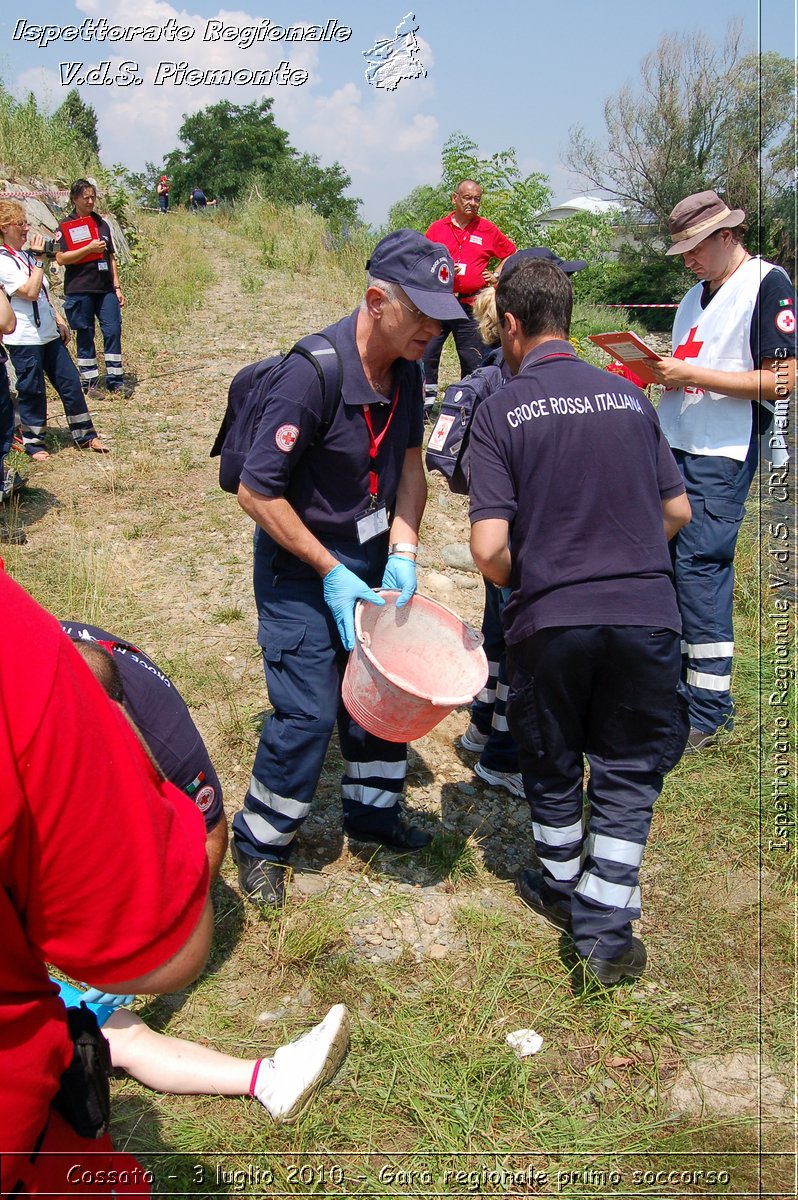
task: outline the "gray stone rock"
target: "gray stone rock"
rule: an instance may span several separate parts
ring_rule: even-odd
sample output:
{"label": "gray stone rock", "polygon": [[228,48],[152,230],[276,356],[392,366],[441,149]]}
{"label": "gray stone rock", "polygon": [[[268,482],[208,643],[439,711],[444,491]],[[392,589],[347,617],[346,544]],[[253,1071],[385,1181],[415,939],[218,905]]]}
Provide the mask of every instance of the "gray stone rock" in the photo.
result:
{"label": "gray stone rock", "polygon": [[468,547],[461,544],[451,544],[444,546],[442,552],[442,556],[446,565],[456,570],[473,574],[479,573],[473,561]]}

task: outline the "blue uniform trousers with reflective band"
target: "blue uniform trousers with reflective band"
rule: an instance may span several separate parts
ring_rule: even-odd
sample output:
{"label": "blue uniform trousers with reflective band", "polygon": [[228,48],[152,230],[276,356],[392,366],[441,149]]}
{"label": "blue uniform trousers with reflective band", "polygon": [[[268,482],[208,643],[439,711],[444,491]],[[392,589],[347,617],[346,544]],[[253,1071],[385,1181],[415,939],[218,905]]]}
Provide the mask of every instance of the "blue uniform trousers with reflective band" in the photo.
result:
{"label": "blue uniform trousers with reflective band", "polygon": [[[344,766],[341,788],[344,815],[369,832],[387,828],[395,818],[406,776],[407,745],[388,742],[369,734],[349,716],[341,700],[341,682],[347,659],[332,615],[323,598],[322,581],[314,570],[284,552],[260,529],[255,534],[254,586],[259,616],[259,638],[272,713],[264,722],[244,807],[232,821],[236,845],[252,856],[286,862],[297,830],[309,812],[333,729],[337,723]],[[387,557],[387,534],[360,546],[355,542],[324,542],[334,555],[372,587],[380,587]]]}
{"label": "blue uniform trousers with reflective band", "polygon": [[430,389],[437,387],[440,360],[444,345],[450,333],[453,337],[458,355],[462,378],[466,377],[479,367],[488,348],[483,342],[470,305],[461,302],[461,307],[468,320],[448,321],[440,321],[442,333],[431,339],[424,353],[422,362],[426,387]]}
{"label": "blue uniform trousers with reflective band", "polygon": [[745,463],[725,457],[693,455],[676,449],[673,453],[683,476],[693,516],[671,542],[678,602],[683,626],[683,675],[687,688],[691,726],[704,732],[733,727],[734,708],[730,688],[734,644],[733,617],[734,556],[746,498],[758,464],[759,440],[754,436]]}
{"label": "blue uniform trousers with reflective band", "polygon": [[482,624],[483,646],[489,665],[489,676],[485,686],[475,699],[471,711],[471,720],[480,732],[488,735],[488,740],[480,756],[481,763],[490,770],[514,773],[518,771],[518,750],[507,725],[506,710],[508,688],[505,641],[501,620],[501,593],[499,588],[485,579],[485,601]]}
{"label": "blue uniform trousers with reflective band", "polygon": [[58,337],[42,345],[7,346],[16,375],[16,387],[24,450],[31,455],[44,448],[47,418],[46,376],[58,394],[62,402],[72,438],[78,446],[86,445],[97,436],[86,402],[75,365],[64,343]]}
{"label": "blue uniform trousers with reflective band", "polygon": [[[535,846],[548,888],[560,899],[570,901],[574,942],[580,954],[610,960],[630,948],[631,921],[640,917],[641,905],[638,877],[655,801],[662,788],[664,775],[681,757],[690,728],[680,682],[680,637],[671,630],[647,627],[587,626],[543,629],[507,650],[511,685],[508,709],[509,726],[518,744],[525,791],[531,808]],[[583,824],[584,759],[589,765],[587,826]]]}
{"label": "blue uniform trousers with reflective band", "polygon": [[66,296],[64,302],[64,313],[76,336],[76,359],[84,390],[97,383],[99,372],[95,344],[95,318],[99,323],[103,339],[107,390],[112,391],[122,387],[124,380],[122,362],[121,337],[122,326],[121,307],[114,291],[101,293],[83,293]]}

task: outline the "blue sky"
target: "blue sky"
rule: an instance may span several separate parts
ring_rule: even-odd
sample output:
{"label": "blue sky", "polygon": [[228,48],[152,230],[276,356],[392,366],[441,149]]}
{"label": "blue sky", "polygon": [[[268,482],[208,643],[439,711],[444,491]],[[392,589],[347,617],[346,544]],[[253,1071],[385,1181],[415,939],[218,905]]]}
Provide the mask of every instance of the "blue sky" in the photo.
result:
{"label": "blue sky", "polygon": [[[699,31],[719,41],[730,19],[740,18],[749,47],[795,54],[795,0],[725,0],[713,6],[682,0],[657,5],[633,0],[569,0],[507,0],[499,4],[410,0],[297,0],[251,1],[246,7],[227,10],[211,0],[141,0],[42,0],[34,7],[21,0],[6,0],[1,26],[0,74],[4,83],[18,97],[32,90],[47,107],[56,107],[70,87],[62,81],[61,63],[80,63],[80,70],[110,59],[112,80],[121,61],[137,62],[141,85],[103,84],[78,88],[83,98],[97,109],[103,162],[122,162],[136,171],[175,147],[182,116],[224,98],[241,105],[268,94],[274,97],[274,116],[297,149],[318,154],[325,165],[338,160],[352,177],[352,193],[363,199],[363,216],[374,225],[385,220],[390,205],[418,184],[438,182],[441,148],[448,134],[460,129],[477,142],[483,155],[514,146],[523,172],[540,171],[549,176],[555,203],[586,189],[563,163],[570,127],[581,123],[591,134],[601,135],[603,101],[623,84],[637,81],[640,62],[663,34]],[[86,18],[105,18],[110,25],[165,25],[170,19],[193,35],[186,42],[105,42],[56,39],[46,47],[12,37],[18,21],[62,27],[81,24]],[[415,14],[425,77],[402,81],[393,93],[367,84],[364,53],[381,37],[389,37],[410,10]],[[233,42],[204,42],[205,23],[214,18],[228,28],[256,25],[267,18],[273,26],[334,21],[353,30],[345,41],[260,43],[245,49]],[[186,62],[190,69],[266,70],[285,60],[309,77],[299,86],[194,86],[154,81],[158,63]]]}

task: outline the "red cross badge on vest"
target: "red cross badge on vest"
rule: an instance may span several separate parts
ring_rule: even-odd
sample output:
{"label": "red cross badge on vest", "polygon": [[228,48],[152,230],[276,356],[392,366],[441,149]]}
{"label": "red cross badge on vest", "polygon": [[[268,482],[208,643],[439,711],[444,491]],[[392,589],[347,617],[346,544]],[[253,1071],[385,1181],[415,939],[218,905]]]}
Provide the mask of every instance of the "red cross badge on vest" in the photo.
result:
{"label": "red cross badge on vest", "polygon": [[694,341],[697,330],[697,325],[690,329],[687,339],[673,352],[673,357],[677,359],[684,360],[697,357],[703,346],[703,341]]}

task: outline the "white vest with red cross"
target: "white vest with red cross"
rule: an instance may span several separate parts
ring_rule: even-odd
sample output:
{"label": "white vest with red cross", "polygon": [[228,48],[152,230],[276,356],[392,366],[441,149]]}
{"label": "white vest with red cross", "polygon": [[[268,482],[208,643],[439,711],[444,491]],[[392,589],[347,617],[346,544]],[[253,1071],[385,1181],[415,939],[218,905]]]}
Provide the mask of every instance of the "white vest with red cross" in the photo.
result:
{"label": "white vest with red cross", "polygon": [[[754,256],[743,263],[721,287],[704,310],[700,303],[703,286],[700,282],[687,293],[680,304],[675,318],[672,338],[673,356],[707,369],[734,372],[747,372],[756,369],[750,349],[751,323],[762,280],[773,268],[773,264]],[[721,456],[744,462],[749,449],[752,430],[751,400],[729,397],[722,393],[691,387],[664,389],[658,410],[661,426],[670,446],[696,455]]]}

